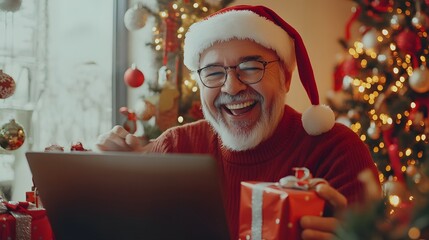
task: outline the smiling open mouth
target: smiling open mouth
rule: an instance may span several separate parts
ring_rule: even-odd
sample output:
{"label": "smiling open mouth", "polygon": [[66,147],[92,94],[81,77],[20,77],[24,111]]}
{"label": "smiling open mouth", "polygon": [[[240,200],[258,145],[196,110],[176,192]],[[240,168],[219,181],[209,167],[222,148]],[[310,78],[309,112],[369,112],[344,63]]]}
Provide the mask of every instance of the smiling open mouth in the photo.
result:
{"label": "smiling open mouth", "polygon": [[227,104],[223,106],[226,111],[227,112],[235,116],[243,114],[249,112],[255,106],[257,102],[255,101],[248,101],[244,102],[235,104]]}

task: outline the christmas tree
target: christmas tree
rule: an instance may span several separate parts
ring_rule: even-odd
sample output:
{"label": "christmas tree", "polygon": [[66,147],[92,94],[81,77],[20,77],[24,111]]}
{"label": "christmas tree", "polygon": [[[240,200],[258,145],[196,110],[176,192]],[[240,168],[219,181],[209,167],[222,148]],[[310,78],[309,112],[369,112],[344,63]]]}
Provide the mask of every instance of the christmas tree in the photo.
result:
{"label": "christmas tree", "polygon": [[[409,165],[417,165],[429,158],[429,120],[428,116],[429,102],[429,72],[427,64],[429,52],[428,46],[429,42],[427,30],[429,29],[429,1],[385,0],[355,0],[355,6],[352,10],[353,14],[347,23],[345,37],[340,41],[345,49],[344,57],[335,68],[334,79],[334,93],[329,98],[330,104],[336,113],[338,121],[347,124],[369,146],[374,160],[380,171],[380,181],[384,182],[391,176],[400,181],[404,181],[404,173]],[[358,34],[353,34],[354,27],[358,27]]]}
{"label": "christmas tree", "polygon": [[149,92],[142,93],[142,99],[133,110],[126,108],[119,110],[128,118],[124,124],[125,128],[134,133],[137,129],[137,121],[141,122],[144,128],[144,137],[150,139],[155,138],[169,127],[194,121],[203,118],[199,97],[198,84],[182,63],[183,55],[183,40],[186,32],[190,25],[229,4],[233,0],[178,0],[174,1],[158,1],[158,11],[153,11],[142,3],[138,3],[127,11],[124,17],[125,26],[131,31],[135,31],[144,27],[147,19],[150,15],[155,18],[155,25],[152,29],[153,41],[147,45],[151,46],[155,54],[155,61],[159,64],[158,79],[144,82],[144,76],[135,65],[127,70],[124,76],[126,84],[131,87],[139,87],[145,82],[148,86]]}
{"label": "christmas tree", "polygon": [[[336,114],[337,121],[349,126],[367,145],[379,170],[379,179],[368,179],[370,175],[361,176],[368,189],[368,203],[345,212],[344,223],[337,233],[341,239],[427,239],[429,235],[429,138],[429,72],[428,68],[429,42],[428,34],[429,26],[429,0],[353,0],[355,4],[349,21],[345,24],[346,30],[344,38],[339,40],[344,49],[342,58],[334,69],[334,88],[327,100]],[[374,188],[377,180],[383,183],[383,193],[381,197]]]}

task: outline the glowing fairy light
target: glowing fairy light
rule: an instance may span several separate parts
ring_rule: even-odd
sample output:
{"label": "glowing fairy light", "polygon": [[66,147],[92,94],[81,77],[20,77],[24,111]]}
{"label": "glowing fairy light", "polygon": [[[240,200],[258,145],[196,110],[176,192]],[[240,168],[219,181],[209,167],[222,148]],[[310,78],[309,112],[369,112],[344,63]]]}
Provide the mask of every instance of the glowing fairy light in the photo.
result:
{"label": "glowing fairy light", "polygon": [[184,119],[182,116],[179,116],[177,120],[178,120],[179,123],[183,123]]}
{"label": "glowing fairy light", "polygon": [[390,204],[395,207],[399,206],[399,205],[401,202],[400,198],[398,197],[400,196],[394,195],[390,195],[388,199]]}

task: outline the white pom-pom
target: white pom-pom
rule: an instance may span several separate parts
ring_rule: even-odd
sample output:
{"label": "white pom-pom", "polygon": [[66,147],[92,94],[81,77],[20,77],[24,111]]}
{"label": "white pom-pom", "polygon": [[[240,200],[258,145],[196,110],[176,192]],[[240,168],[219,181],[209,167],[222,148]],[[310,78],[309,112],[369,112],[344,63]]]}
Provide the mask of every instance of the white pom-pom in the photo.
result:
{"label": "white pom-pom", "polygon": [[302,120],[303,126],[306,132],[310,135],[316,136],[328,131],[334,126],[335,122],[335,116],[333,112],[329,106],[323,105],[313,105],[307,109],[302,115]]}

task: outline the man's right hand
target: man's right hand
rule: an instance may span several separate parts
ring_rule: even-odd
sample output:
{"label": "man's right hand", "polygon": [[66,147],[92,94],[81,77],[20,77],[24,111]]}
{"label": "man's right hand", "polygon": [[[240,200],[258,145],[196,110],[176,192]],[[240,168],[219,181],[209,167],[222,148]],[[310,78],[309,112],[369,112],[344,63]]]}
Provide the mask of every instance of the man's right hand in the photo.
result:
{"label": "man's right hand", "polygon": [[142,152],[146,149],[144,147],[145,145],[142,140],[127,131],[121,126],[117,125],[117,126],[113,127],[110,131],[99,136],[96,145],[97,148],[102,151],[125,151]]}

